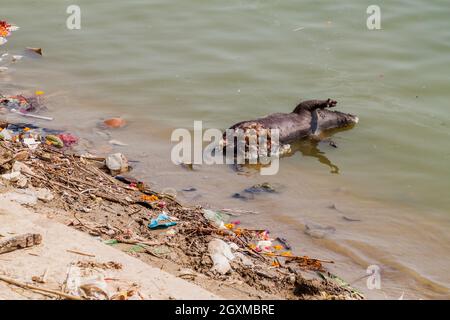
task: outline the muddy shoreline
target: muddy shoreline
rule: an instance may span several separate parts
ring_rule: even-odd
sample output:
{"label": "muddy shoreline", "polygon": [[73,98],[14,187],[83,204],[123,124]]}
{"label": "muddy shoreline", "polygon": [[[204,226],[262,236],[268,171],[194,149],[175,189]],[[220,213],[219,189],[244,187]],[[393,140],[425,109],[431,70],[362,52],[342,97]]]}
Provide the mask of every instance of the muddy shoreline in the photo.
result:
{"label": "muddy shoreline", "polygon": [[[125,173],[115,178],[105,165],[105,158],[77,154],[70,148],[59,148],[45,140],[32,150],[23,141],[29,131],[25,129],[13,141],[0,141],[3,177],[8,177],[19,166],[21,179],[3,179],[2,194],[32,194],[37,190],[47,190],[52,199],[48,201],[44,198],[33,204],[34,210],[60,222],[89,234],[152,265],[160,267],[169,272],[193,282],[227,298],[272,299],[360,299],[364,297],[336,276],[327,272],[326,265],[332,262],[306,257],[296,257],[282,244],[275,241],[276,236],[265,231],[240,228],[238,224],[226,223],[211,217],[211,213],[233,217],[232,211],[226,213],[207,210],[201,207],[180,203],[172,195],[158,192]],[[223,249],[231,251],[232,258],[228,260],[229,266],[221,271],[214,262],[214,243]],[[169,227],[160,226],[154,229],[149,226],[162,214],[166,215],[165,222],[170,221]],[[267,246],[261,249],[261,243]],[[4,123],[5,129],[10,125]]]}

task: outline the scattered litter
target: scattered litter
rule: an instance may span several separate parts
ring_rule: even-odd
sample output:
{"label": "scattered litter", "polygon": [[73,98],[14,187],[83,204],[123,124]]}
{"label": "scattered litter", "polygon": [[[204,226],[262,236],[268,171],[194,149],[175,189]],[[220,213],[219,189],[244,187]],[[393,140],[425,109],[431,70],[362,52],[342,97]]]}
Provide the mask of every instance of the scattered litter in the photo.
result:
{"label": "scattered litter", "polygon": [[82,270],[78,266],[70,265],[66,281],[66,290],[70,295],[77,296],[88,299],[101,300],[109,300],[111,293],[109,292],[108,285],[103,274],[99,273],[93,275],[85,276],[82,275]]}
{"label": "scattered litter", "polygon": [[10,24],[5,21],[0,21],[0,45],[6,44],[7,40],[6,38],[10,36],[12,32],[18,30],[18,27]]}
{"label": "scattered litter", "polygon": [[[137,179],[122,175],[113,177],[102,163],[106,163],[105,158],[88,155],[79,156],[45,143],[38,144],[34,150],[24,148],[23,139],[31,137],[41,143],[48,134],[56,135],[63,134],[28,124],[11,125],[0,122],[0,128],[7,128],[12,136],[10,141],[0,141],[1,174],[10,173],[17,160],[16,169],[28,178],[28,189],[15,191],[20,194],[30,192],[37,198],[37,187],[48,189],[57,200],[52,202],[59,208],[71,207],[70,211],[62,211],[72,221],[68,225],[85,232],[110,245],[127,244],[126,249],[143,252],[138,256],[149,254],[162,259],[167,259],[181,266],[214,279],[219,279],[229,284],[233,282],[246,284],[261,291],[261,295],[270,294],[285,298],[294,298],[293,293],[295,278],[309,270],[314,271],[323,270],[322,264],[332,262],[301,256],[295,256],[285,244],[274,243],[268,230],[245,229],[240,227],[240,221],[229,217],[256,212],[237,209],[225,209],[218,211],[183,205],[171,194],[164,192],[157,192]],[[104,273],[110,269],[82,266],[101,271],[104,275],[99,277],[91,272],[85,275],[81,269],[78,284],[70,294],[65,288],[65,298],[86,299],[135,299],[140,297],[133,285],[128,289],[111,287],[121,281],[109,281],[115,277]],[[337,287],[319,279],[315,286],[332,298],[343,293],[347,299],[355,298],[348,287]],[[178,226],[159,232],[148,232],[149,216],[158,218],[160,213],[166,216],[167,220],[158,221],[157,225],[176,222]],[[85,214],[85,208],[104,211],[105,219],[93,219],[94,214]],[[34,173],[26,174],[19,162],[26,164]],[[322,299],[321,294],[301,296]]]}
{"label": "scattered litter", "polygon": [[171,226],[175,226],[177,223],[174,221],[170,221],[172,220],[167,214],[163,213],[160,213],[156,219],[152,219],[148,226],[151,229],[156,229],[167,228]]}
{"label": "scattered litter", "polygon": [[78,143],[78,137],[75,136],[69,133],[63,133],[56,136],[62,141],[63,145],[64,146],[69,147],[73,145]]}
{"label": "scattered litter", "polygon": [[54,146],[58,148],[62,148],[64,147],[64,143],[63,142],[58,136],[52,135],[47,135],[45,138],[46,143],[50,145]]}
{"label": "scattered litter", "polygon": [[[32,151],[36,150],[43,140],[48,145],[58,148],[66,147],[70,147],[77,138],[68,133],[65,133],[60,130],[51,129],[34,125],[29,123],[23,123],[13,124],[0,121],[0,139],[6,141],[21,142]],[[14,159],[22,161],[28,159],[31,153],[26,150],[20,150],[14,157]],[[66,146],[60,137],[60,136],[66,140]]]}
{"label": "scattered litter", "polygon": [[[79,261],[78,263],[70,265],[68,270],[64,288],[64,291],[71,295],[82,299],[95,300],[141,300],[146,298],[143,294],[139,292],[139,286],[135,283],[127,284],[123,281],[113,276],[115,272],[122,269],[122,264],[112,261],[102,263],[94,261]],[[118,282],[109,280],[119,280]]]}
{"label": "scattered litter", "polygon": [[48,268],[47,268],[42,275],[38,276],[32,276],[32,281],[35,282],[43,284],[45,284],[47,281]]}
{"label": "scattered litter", "polygon": [[107,167],[110,171],[112,175],[116,175],[128,171],[129,165],[128,166],[128,161],[124,155],[120,153],[117,153],[106,156],[105,163]]}
{"label": "scattered litter", "polygon": [[37,141],[33,138],[25,138],[24,137],[23,142],[29,149],[34,150],[35,150],[40,143],[41,142]]}
{"label": "scattered litter", "polygon": [[227,243],[220,239],[215,239],[210,241],[208,245],[208,251],[211,258],[213,262],[213,266],[212,270],[216,271],[222,274],[228,273],[231,269],[230,261],[232,261],[235,257],[231,250],[231,247]]}
{"label": "scattered litter", "polygon": [[0,132],[0,136],[1,140],[10,141],[12,138],[11,132],[5,128],[6,129],[4,129]]}
{"label": "scattered litter", "polygon": [[220,229],[223,229],[227,228],[225,226],[224,220],[226,220],[226,215],[221,214],[212,210],[207,209],[203,209],[203,216],[214,226]]}
{"label": "scattered litter", "polygon": [[49,202],[53,200],[54,199],[54,195],[53,194],[49,189],[45,188],[36,188],[35,191],[36,189],[35,193],[38,199],[44,202]]}
{"label": "scattered litter", "polygon": [[41,96],[45,93],[42,91],[36,91],[34,95],[26,96],[21,94],[15,95],[4,95],[0,94],[0,106],[10,111],[11,112],[24,117],[36,118],[37,119],[52,121],[54,118],[37,114],[35,114],[47,109],[43,103],[43,99]]}
{"label": "scattered litter", "polygon": [[1,105],[11,110],[15,110],[17,112],[24,113],[36,111],[40,108],[40,104],[37,97],[26,97],[23,95],[5,95],[7,96],[0,95],[0,105]]}
{"label": "scattered litter", "polygon": [[259,252],[271,252],[271,250],[272,242],[268,240],[261,240],[260,242],[259,240],[256,246],[256,247]]}
{"label": "scattered litter", "polygon": [[152,203],[150,202],[155,202],[159,200],[159,198],[157,196],[153,195],[142,195],[141,198],[143,201],[149,202]]}
{"label": "scattered litter", "polygon": [[15,109],[11,109],[10,111],[14,113],[18,114],[24,117],[34,118],[43,120],[52,121],[53,121],[53,118],[51,117],[44,116],[32,114],[24,113],[22,113]]}
{"label": "scattered litter", "polygon": [[39,287],[24,283],[20,281],[1,275],[0,276],[0,281],[4,281],[5,282],[22,288],[31,290],[37,292],[56,295],[59,297],[62,297],[71,300],[84,300],[78,296],[71,295],[66,293],[55,290]]}
{"label": "scattered litter", "polygon": [[281,237],[277,237],[276,240],[280,242],[284,247],[285,249],[290,250],[292,249],[292,247],[289,243],[286,238]]}

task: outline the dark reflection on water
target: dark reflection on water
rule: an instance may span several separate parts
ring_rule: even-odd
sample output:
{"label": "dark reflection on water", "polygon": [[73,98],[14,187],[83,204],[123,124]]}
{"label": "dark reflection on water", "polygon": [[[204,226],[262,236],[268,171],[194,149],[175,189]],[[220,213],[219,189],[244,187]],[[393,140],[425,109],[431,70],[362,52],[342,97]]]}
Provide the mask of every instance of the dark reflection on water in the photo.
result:
{"label": "dark reflection on water", "polygon": [[333,141],[329,139],[324,140],[310,139],[306,140],[302,140],[291,144],[292,153],[286,156],[292,156],[299,152],[304,156],[314,157],[321,163],[325,165],[330,168],[330,173],[335,174],[339,174],[339,167],[335,164],[329,159],[324,151],[319,148],[325,148],[324,144],[331,146],[337,146]]}
{"label": "dark reflection on water", "polygon": [[331,161],[327,156],[324,149],[334,149],[339,148],[335,141],[331,138],[333,134],[340,132],[347,131],[353,128],[355,126],[351,126],[337,129],[329,130],[321,133],[320,136],[299,140],[291,143],[291,148],[292,152],[286,156],[288,157],[292,156],[299,152],[304,156],[313,157],[317,159],[321,163],[325,165],[330,168],[330,173],[335,174],[339,174],[340,170],[338,166]]}
{"label": "dark reflection on water", "polygon": [[[303,156],[316,158],[321,164],[323,164],[329,168],[331,174],[339,174],[340,170],[337,164],[333,163],[327,156],[325,150],[326,149],[331,151],[338,148],[338,144],[331,138],[334,134],[352,129],[355,126],[353,125],[347,127],[329,130],[322,132],[317,136],[313,136],[309,138],[303,139],[290,143],[291,148],[291,152],[285,155],[284,157],[290,157],[295,156],[299,151]],[[240,174],[249,175],[259,172],[261,168],[261,164],[253,165],[255,164],[247,164],[243,165],[232,165],[233,169]]]}

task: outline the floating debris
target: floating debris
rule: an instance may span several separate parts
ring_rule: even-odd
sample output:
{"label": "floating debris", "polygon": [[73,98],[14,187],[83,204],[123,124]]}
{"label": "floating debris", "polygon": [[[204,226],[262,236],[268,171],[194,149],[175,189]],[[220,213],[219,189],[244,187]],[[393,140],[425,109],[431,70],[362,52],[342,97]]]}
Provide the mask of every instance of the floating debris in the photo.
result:
{"label": "floating debris", "polygon": [[342,216],[342,217],[345,221],[354,222],[360,222],[361,220],[362,219],[351,218],[346,216]]}
{"label": "floating debris", "polygon": [[36,111],[39,107],[39,103],[37,97],[28,97],[28,98],[22,95],[14,95],[6,96],[0,95],[0,105],[9,109],[14,109],[18,111],[19,112],[24,113]]}
{"label": "floating debris", "polygon": [[11,35],[11,33],[19,29],[18,27],[10,24],[5,21],[0,21],[0,45],[1,45],[7,42],[7,38]]}
{"label": "floating debris", "polygon": [[120,128],[126,125],[126,121],[124,119],[120,118],[111,118],[103,121],[104,125],[105,125],[110,128]]}
{"label": "floating debris", "polygon": [[21,116],[35,118],[39,119],[52,121],[54,118],[35,114],[35,113],[46,109],[42,102],[42,97],[40,96],[44,93],[41,91],[36,91],[35,96],[15,95],[4,95],[0,94],[0,106],[8,110]]}
{"label": "floating debris", "polygon": [[191,188],[185,188],[181,190],[187,192],[193,192],[198,190],[194,187],[189,187]]}
{"label": "floating debris", "polygon": [[28,47],[25,49],[31,52],[35,52],[34,53],[41,56],[43,55],[42,48],[30,47]]}
{"label": "floating debris", "polygon": [[270,193],[275,193],[276,191],[275,187],[273,187],[270,183],[266,182],[259,184],[257,184],[249,188],[245,189],[245,192],[252,193],[261,193],[265,192]]}
{"label": "floating debris", "polygon": [[314,238],[316,238],[320,239],[325,237],[330,234],[335,232],[337,230],[333,227],[331,226],[324,226],[314,223],[309,223],[305,225],[305,234],[306,234]]}
{"label": "floating debris", "polygon": [[243,200],[245,201],[254,199],[254,198],[253,194],[249,194],[247,195],[240,193],[234,193],[232,196],[232,198]]}

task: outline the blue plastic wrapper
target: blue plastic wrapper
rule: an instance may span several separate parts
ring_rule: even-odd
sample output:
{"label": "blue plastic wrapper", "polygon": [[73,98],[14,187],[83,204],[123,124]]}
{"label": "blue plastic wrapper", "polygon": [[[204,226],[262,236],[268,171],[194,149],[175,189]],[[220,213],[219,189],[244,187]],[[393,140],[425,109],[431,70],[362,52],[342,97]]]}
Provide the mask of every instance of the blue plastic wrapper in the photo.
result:
{"label": "blue plastic wrapper", "polygon": [[[156,229],[167,228],[176,225],[177,223],[173,221],[170,221],[170,217],[163,213],[160,213],[156,219],[152,219],[148,226],[151,229]],[[166,221],[168,222],[163,222]]]}

